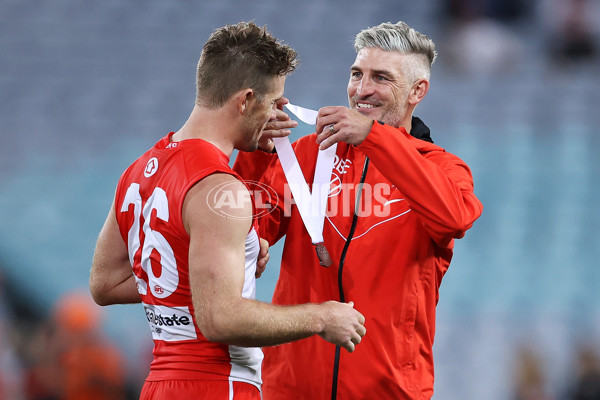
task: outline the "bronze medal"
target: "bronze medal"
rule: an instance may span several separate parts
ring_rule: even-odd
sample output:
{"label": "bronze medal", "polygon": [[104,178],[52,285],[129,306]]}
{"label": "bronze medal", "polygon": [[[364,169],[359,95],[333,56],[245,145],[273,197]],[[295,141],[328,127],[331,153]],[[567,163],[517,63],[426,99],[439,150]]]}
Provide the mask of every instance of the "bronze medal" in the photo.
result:
{"label": "bronze medal", "polygon": [[332,266],[332,261],[330,256],[326,248],[323,243],[317,243],[315,246],[316,253],[318,257],[321,266],[328,267]]}

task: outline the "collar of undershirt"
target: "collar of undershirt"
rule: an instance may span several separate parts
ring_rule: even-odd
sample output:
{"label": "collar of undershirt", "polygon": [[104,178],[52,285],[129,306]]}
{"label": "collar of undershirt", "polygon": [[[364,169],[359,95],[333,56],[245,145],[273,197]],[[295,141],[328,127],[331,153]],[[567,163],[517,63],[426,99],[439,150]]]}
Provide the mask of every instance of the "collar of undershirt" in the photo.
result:
{"label": "collar of undershirt", "polygon": [[420,118],[413,116],[411,122],[412,127],[410,133],[413,137],[432,143],[434,143],[430,135],[430,130],[424,123]]}
{"label": "collar of undershirt", "polygon": [[[410,135],[418,139],[426,141],[432,143],[434,143],[430,135],[430,130],[424,123],[420,118],[413,116],[411,120],[411,128]],[[383,125],[386,123],[378,120],[379,123]]]}

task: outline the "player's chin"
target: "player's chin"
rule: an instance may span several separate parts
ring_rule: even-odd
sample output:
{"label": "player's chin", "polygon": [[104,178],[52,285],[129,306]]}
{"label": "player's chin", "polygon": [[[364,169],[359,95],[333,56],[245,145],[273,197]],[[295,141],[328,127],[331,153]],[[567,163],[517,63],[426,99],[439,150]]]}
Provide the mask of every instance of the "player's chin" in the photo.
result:
{"label": "player's chin", "polygon": [[249,141],[244,143],[240,146],[235,148],[239,151],[247,152],[251,152],[255,151],[259,148],[258,141]]}

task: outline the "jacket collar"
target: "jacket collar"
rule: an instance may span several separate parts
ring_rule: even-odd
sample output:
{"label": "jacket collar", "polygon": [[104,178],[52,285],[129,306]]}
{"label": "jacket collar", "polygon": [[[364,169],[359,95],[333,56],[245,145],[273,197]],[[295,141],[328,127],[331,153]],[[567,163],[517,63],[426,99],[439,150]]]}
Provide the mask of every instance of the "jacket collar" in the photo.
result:
{"label": "jacket collar", "polygon": [[430,130],[424,123],[420,118],[413,116],[411,122],[412,127],[411,128],[410,135],[416,138],[432,143],[434,143],[430,135]]}
{"label": "jacket collar", "polygon": [[[419,117],[412,116],[411,123],[411,128],[410,135],[418,139],[432,143],[434,143],[430,135],[430,130],[423,122]],[[382,121],[377,120],[380,124],[384,125],[386,124]]]}

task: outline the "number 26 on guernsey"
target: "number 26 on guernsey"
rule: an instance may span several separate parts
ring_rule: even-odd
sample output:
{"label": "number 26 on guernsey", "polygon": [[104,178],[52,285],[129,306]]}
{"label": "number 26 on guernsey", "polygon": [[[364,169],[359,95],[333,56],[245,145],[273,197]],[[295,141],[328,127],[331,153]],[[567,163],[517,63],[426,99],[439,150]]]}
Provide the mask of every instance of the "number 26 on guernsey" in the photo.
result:
{"label": "number 26 on guernsey", "polygon": [[[142,209],[142,198],[140,194],[140,185],[132,182],[127,191],[120,212],[127,212],[132,204],[134,214],[133,223],[128,232],[128,245],[129,259],[132,266],[134,265],[134,258],[141,246],[141,267],[147,274],[148,282],[134,273],[139,293],[146,296],[149,286],[152,295],[158,298],[166,298],[177,289],[179,279],[176,262],[173,250],[163,235],[150,227],[151,212],[156,209],[156,217],[166,222],[169,220],[169,212],[167,195],[163,189],[156,187]],[[155,277],[151,264],[150,257],[153,250],[157,251],[160,255],[161,272],[159,277]],[[140,242],[140,226],[142,215],[145,221],[141,228],[145,238],[143,243]]]}

